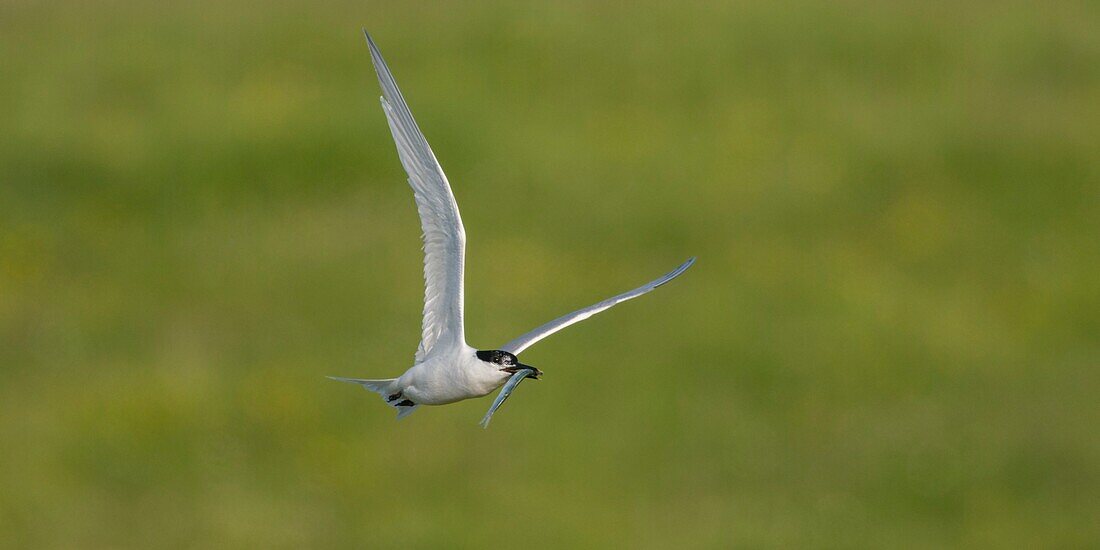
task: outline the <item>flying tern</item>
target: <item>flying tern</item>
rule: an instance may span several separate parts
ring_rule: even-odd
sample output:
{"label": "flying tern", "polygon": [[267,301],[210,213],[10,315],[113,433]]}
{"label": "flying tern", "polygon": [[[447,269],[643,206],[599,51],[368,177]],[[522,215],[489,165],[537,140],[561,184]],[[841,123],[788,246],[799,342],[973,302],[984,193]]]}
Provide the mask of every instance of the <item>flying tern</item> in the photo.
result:
{"label": "flying tern", "polygon": [[[466,235],[455,199],[446,176],[414,119],[389,69],[371,36],[364,31],[382,92],[381,103],[417,206],[423,234],[425,293],[421,339],[412,366],[398,378],[376,379],[331,378],[356,384],[381,395],[388,405],[397,409],[399,419],[411,414],[421,405],[442,405],[489,394],[520,372],[538,380],[543,372],[518,360],[517,355],[543,338],[623,302],[647,293],[679,276],[695,262],[693,257],[663,276],[634,289],[557,318],[513,339],[496,349],[476,349],[466,343],[463,322],[463,280]],[[484,419],[485,423],[522,376],[507,385]]]}

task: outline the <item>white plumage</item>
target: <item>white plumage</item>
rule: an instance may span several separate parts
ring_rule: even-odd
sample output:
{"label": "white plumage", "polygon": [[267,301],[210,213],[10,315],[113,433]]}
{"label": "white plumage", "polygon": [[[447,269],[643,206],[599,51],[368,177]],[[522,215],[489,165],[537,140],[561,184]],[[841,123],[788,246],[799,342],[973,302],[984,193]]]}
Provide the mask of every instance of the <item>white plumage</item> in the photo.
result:
{"label": "white plumage", "polygon": [[421,221],[424,245],[425,300],[421,342],[416,354],[416,363],[425,360],[437,342],[449,345],[464,343],[463,318],[463,285],[465,242],[465,232],[457,205],[447,179],[434,154],[416,123],[382,56],[370,36],[365,33],[383,94],[381,103],[391,130],[401,162],[408,175]]}
{"label": "white plumage", "polygon": [[517,371],[528,369],[540,376],[541,371],[520,363],[515,355],[547,336],[622,302],[647,293],[678,276],[695,262],[693,257],[671,272],[640,287],[555,319],[503,345],[499,350],[479,351],[466,344],[463,323],[463,288],[465,245],[465,232],[456,202],[445,174],[415,121],[389,69],[370,35],[364,31],[383,94],[381,101],[402,164],[409,177],[408,182],[412,188],[423,230],[425,294],[421,340],[414,358],[414,365],[397,379],[354,379],[332,377],[337,380],[357,383],[381,395],[387,403],[398,409],[398,419],[408,415],[420,405],[439,405],[488,394],[499,387]]}

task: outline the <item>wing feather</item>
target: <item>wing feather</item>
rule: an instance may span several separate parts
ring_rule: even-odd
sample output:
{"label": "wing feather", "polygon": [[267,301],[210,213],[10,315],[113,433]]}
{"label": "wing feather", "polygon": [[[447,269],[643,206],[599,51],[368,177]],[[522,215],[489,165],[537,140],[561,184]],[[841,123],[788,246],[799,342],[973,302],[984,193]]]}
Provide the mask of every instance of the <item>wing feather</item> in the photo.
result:
{"label": "wing feather", "polygon": [[692,257],[675,269],[661,277],[632,290],[612,297],[590,306],[567,314],[542,325],[504,344],[501,349],[517,355],[530,346],[542,339],[554,333],[623,302],[645,294],[670,281],[678,276],[692,266],[696,257]]}
{"label": "wing feather", "polygon": [[439,346],[456,346],[465,344],[463,321],[463,279],[465,244],[465,233],[457,205],[447,179],[433,152],[415,121],[389,69],[370,35],[364,30],[383,95],[381,101],[402,164],[408,175],[408,182],[413,191],[423,232],[425,292],[421,342],[416,353],[415,362],[421,362]]}

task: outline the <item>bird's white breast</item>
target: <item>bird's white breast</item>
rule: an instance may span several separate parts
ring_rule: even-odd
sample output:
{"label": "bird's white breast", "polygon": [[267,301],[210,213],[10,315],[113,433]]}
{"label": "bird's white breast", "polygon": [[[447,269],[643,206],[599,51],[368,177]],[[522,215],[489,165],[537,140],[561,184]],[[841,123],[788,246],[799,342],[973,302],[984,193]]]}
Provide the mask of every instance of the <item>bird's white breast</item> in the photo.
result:
{"label": "bird's white breast", "polygon": [[416,364],[400,377],[399,382],[403,394],[418,404],[433,405],[440,405],[486,395],[496,389],[507,380],[509,374],[477,359],[475,349],[464,346],[455,353],[443,354],[433,354],[420,363]]}

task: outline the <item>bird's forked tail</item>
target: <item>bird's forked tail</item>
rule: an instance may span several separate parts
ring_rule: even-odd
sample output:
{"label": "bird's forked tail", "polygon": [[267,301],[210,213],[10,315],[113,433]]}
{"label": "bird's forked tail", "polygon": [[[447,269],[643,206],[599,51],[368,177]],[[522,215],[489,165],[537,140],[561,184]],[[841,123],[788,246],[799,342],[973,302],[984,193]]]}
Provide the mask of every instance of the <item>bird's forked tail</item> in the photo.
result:
{"label": "bird's forked tail", "polygon": [[393,390],[392,387],[397,379],[357,379],[329,376],[328,378],[335,380],[359,384],[368,390],[380,394],[387,404],[398,410],[398,420],[410,414],[416,409],[418,405],[404,397],[399,390]]}

